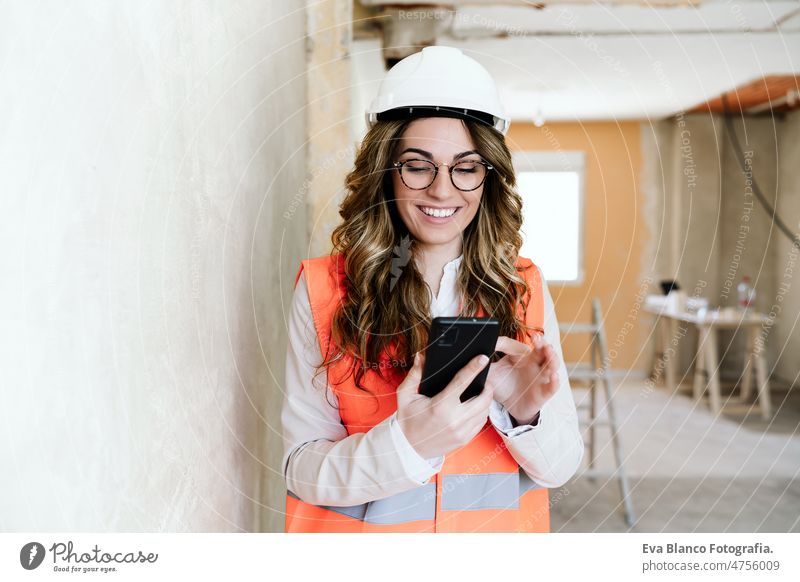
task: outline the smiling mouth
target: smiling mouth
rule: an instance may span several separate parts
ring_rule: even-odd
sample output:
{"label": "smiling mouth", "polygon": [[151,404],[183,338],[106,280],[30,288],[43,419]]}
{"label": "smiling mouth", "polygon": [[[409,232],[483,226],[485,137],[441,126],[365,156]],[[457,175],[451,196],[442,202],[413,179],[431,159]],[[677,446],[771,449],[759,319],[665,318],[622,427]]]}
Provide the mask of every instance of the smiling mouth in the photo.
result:
{"label": "smiling mouth", "polygon": [[437,218],[444,218],[452,216],[459,211],[462,207],[438,208],[423,206],[417,206],[423,213],[429,216]]}

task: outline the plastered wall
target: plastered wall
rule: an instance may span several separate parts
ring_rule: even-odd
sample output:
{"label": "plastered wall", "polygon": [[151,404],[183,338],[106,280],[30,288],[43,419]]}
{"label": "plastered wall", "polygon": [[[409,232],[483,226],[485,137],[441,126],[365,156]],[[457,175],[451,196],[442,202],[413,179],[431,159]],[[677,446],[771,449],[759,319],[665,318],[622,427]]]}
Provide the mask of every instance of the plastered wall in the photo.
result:
{"label": "plastered wall", "polygon": [[282,528],[283,484],[280,474],[279,412],[285,348],[284,316],[297,265],[307,245],[305,205],[293,203],[305,177],[305,6],[303,2],[87,2],[4,2],[0,7],[0,322],[0,424],[0,531],[256,531]]}

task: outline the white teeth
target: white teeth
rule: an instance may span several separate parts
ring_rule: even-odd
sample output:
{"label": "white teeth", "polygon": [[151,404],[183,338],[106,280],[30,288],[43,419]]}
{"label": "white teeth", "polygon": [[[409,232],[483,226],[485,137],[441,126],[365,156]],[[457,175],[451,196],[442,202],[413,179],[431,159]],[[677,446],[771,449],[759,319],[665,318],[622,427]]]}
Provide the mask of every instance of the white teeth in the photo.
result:
{"label": "white teeth", "polygon": [[420,207],[422,211],[428,215],[435,217],[448,217],[454,214],[457,208],[441,209],[427,207]]}

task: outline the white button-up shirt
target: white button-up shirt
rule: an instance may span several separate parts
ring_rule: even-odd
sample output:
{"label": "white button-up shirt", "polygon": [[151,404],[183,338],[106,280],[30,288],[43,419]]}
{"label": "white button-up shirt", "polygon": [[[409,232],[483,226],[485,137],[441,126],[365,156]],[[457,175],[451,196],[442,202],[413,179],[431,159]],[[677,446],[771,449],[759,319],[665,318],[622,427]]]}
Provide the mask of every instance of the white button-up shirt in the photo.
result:
{"label": "white button-up shirt", "polygon": [[[352,506],[387,497],[423,485],[442,468],[444,456],[433,459],[423,459],[409,443],[398,424],[396,412],[365,433],[348,434],[339,414],[337,397],[328,384],[326,370],[322,370],[315,376],[315,366],[323,361],[313,321],[305,279],[302,275],[295,288],[289,318],[289,340],[286,358],[285,392],[281,418],[284,444],[283,467],[287,488],[305,502],[317,505]],[[554,307],[546,282],[542,276],[545,319],[545,340],[552,345],[560,362],[558,391],[542,406],[537,424],[513,427],[508,412],[495,400],[490,407],[489,418],[511,454],[530,478],[544,487],[557,487],[563,484],[577,471],[583,456],[584,445],[579,429],[576,410],[563,358]],[[445,265],[437,297],[431,291],[431,317],[459,315],[460,299],[457,290],[457,273],[463,255]]]}

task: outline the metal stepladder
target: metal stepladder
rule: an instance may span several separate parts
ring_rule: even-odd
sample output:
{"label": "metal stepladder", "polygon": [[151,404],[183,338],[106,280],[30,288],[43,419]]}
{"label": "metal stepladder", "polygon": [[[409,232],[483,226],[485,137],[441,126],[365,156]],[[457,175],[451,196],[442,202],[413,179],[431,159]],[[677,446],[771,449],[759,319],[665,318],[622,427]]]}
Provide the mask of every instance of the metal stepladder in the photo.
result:
{"label": "metal stepladder", "polygon": [[[592,303],[592,322],[587,324],[583,323],[559,324],[560,334],[583,333],[591,334],[591,364],[573,363],[566,363],[569,379],[588,383],[590,403],[577,406],[578,410],[589,410],[588,427],[588,470],[582,474],[592,478],[597,458],[597,425],[608,426],[611,432],[611,438],[616,467],[616,474],[624,507],[625,521],[628,526],[633,526],[636,520],[627,476],[624,468],[622,450],[613,402],[611,386],[607,368],[609,360],[600,302],[598,298],[593,298]],[[599,420],[599,403],[598,392],[602,389],[605,400],[604,412],[607,420]]]}

